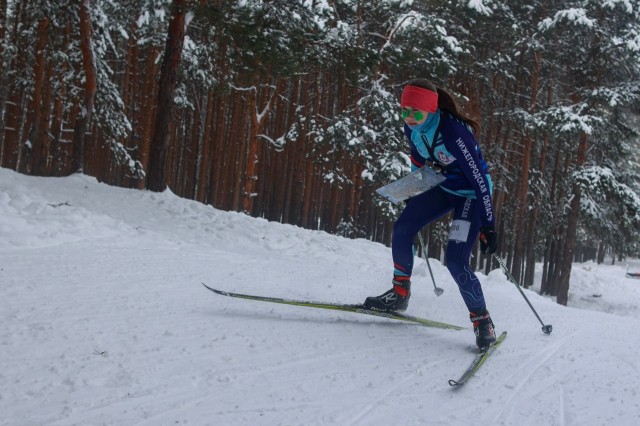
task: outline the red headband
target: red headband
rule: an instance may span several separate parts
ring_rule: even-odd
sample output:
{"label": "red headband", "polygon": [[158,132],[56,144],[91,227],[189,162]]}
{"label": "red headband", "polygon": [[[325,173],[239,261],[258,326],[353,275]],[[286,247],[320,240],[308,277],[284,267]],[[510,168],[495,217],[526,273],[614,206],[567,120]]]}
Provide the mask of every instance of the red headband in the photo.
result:
{"label": "red headband", "polygon": [[437,112],[438,102],[438,95],[436,92],[420,87],[410,85],[404,86],[404,89],[401,98],[401,107],[409,107],[432,113]]}

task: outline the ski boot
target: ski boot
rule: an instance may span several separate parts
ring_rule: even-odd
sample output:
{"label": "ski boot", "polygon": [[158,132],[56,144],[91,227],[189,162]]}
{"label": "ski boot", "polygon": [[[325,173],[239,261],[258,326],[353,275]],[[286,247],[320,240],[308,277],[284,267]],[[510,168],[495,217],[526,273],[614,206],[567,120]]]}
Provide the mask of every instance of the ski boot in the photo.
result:
{"label": "ski boot", "polygon": [[364,305],[366,308],[378,311],[391,311],[404,312],[407,308],[410,295],[410,287],[411,283],[409,277],[398,276],[394,276],[394,279],[392,280],[393,288],[379,296],[373,297],[369,297],[365,300]]}
{"label": "ski boot", "polygon": [[489,313],[485,308],[484,310],[478,313],[470,312],[470,319],[473,324],[474,330],[476,337],[476,343],[481,351],[485,350],[496,341],[496,336],[493,323]]}

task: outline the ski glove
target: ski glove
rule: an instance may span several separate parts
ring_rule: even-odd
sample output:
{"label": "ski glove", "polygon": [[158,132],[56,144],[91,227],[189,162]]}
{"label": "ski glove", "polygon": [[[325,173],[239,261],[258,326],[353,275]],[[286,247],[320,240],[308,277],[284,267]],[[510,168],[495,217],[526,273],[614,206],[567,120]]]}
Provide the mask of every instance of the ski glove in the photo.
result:
{"label": "ski glove", "polygon": [[480,242],[480,247],[483,254],[492,254],[497,251],[497,235],[493,226],[488,227],[480,227],[480,234],[479,238]]}

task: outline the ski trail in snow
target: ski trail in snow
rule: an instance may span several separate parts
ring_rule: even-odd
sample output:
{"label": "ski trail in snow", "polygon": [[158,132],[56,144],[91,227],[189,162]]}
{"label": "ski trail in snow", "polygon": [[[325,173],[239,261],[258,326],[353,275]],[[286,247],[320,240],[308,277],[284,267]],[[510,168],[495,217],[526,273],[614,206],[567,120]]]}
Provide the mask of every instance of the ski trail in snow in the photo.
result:
{"label": "ski trail in snow", "polygon": [[376,406],[383,400],[390,395],[397,389],[408,381],[416,376],[416,372],[412,372],[404,377],[404,378],[391,387],[385,392],[374,400],[372,403],[368,404],[351,420],[346,423],[346,425],[350,426],[354,426],[362,422],[368,414],[375,410]]}
{"label": "ski trail in snow", "polygon": [[400,387],[419,375],[421,375],[423,369],[433,367],[448,362],[445,360],[439,360],[423,366],[406,375],[400,380],[380,395],[376,397],[372,402],[368,404],[357,414],[350,420],[343,423],[347,426],[355,426],[359,424],[373,424],[370,422],[365,421],[368,415],[374,411],[384,399],[391,395]]}
{"label": "ski trail in snow", "polygon": [[[506,385],[506,387],[512,389],[512,393],[503,405],[503,407],[494,418],[495,424],[510,424],[510,419],[516,407],[514,401],[521,393],[522,388],[530,381],[536,371],[547,363],[558,351],[564,347],[566,341],[576,336],[579,332],[574,332],[555,343],[550,347],[536,353],[528,358],[533,363],[523,362],[524,366],[518,369],[515,373],[527,372],[515,386]],[[559,398],[560,410],[559,417],[563,426],[566,423],[564,421],[565,417],[564,398]],[[555,378],[552,383],[545,387],[549,387],[559,385]],[[517,374],[512,374],[506,382],[518,376]],[[506,412],[508,412],[507,418],[503,418]],[[538,359],[541,355],[542,359]]]}
{"label": "ski trail in snow", "polygon": [[568,414],[566,404],[566,391],[563,385],[561,383],[559,386],[559,395],[560,415],[559,417],[560,421],[560,425],[563,426],[567,425],[569,422]]}
{"label": "ski trail in snow", "polygon": [[[398,425],[461,426],[473,423],[508,426],[635,425],[640,418],[640,361],[636,353],[640,334],[640,282],[625,278],[625,269],[640,270],[638,260],[620,265],[575,264],[572,271],[569,309],[532,292],[531,299],[544,318],[563,325],[549,338],[533,335],[529,322],[520,321],[522,299],[499,269],[481,278],[497,319],[513,335],[495,360],[483,367],[470,385],[455,396],[445,382],[468,362],[474,349],[470,333],[442,333],[426,328],[345,313],[278,308],[212,299],[200,285],[204,281],[231,291],[321,300],[363,300],[365,293],[387,290],[389,248],[363,239],[352,240],[228,212],[175,197],[170,191],[160,194],[109,187],[81,174],[65,178],[34,178],[0,168],[0,374],[0,425],[191,425],[256,426]],[[414,310],[453,324],[467,312],[446,267],[434,258],[432,265],[436,280],[448,290],[437,300],[424,262],[417,264]],[[536,264],[536,284],[543,268]]]}

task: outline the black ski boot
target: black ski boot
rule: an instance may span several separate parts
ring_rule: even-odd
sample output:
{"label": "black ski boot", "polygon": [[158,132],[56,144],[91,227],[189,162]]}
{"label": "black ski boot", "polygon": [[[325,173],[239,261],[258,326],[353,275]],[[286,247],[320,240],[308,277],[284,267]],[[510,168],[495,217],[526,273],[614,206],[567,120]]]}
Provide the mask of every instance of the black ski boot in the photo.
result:
{"label": "black ski boot", "polygon": [[407,308],[410,295],[410,287],[411,283],[408,277],[396,277],[392,280],[393,288],[381,295],[374,297],[369,297],[365,300],[364,305],[367,308],[379,311],[393,311],[404,312]]}
{"label": "black ski boot", "polygon": [[476,343],[480,350],[485,350],[496,341],[496,336],[493,323],[489,313],[485,308],[483,311],[478,313],[470,312],[470,318],[474,328],[474,332],[476,336]]}

